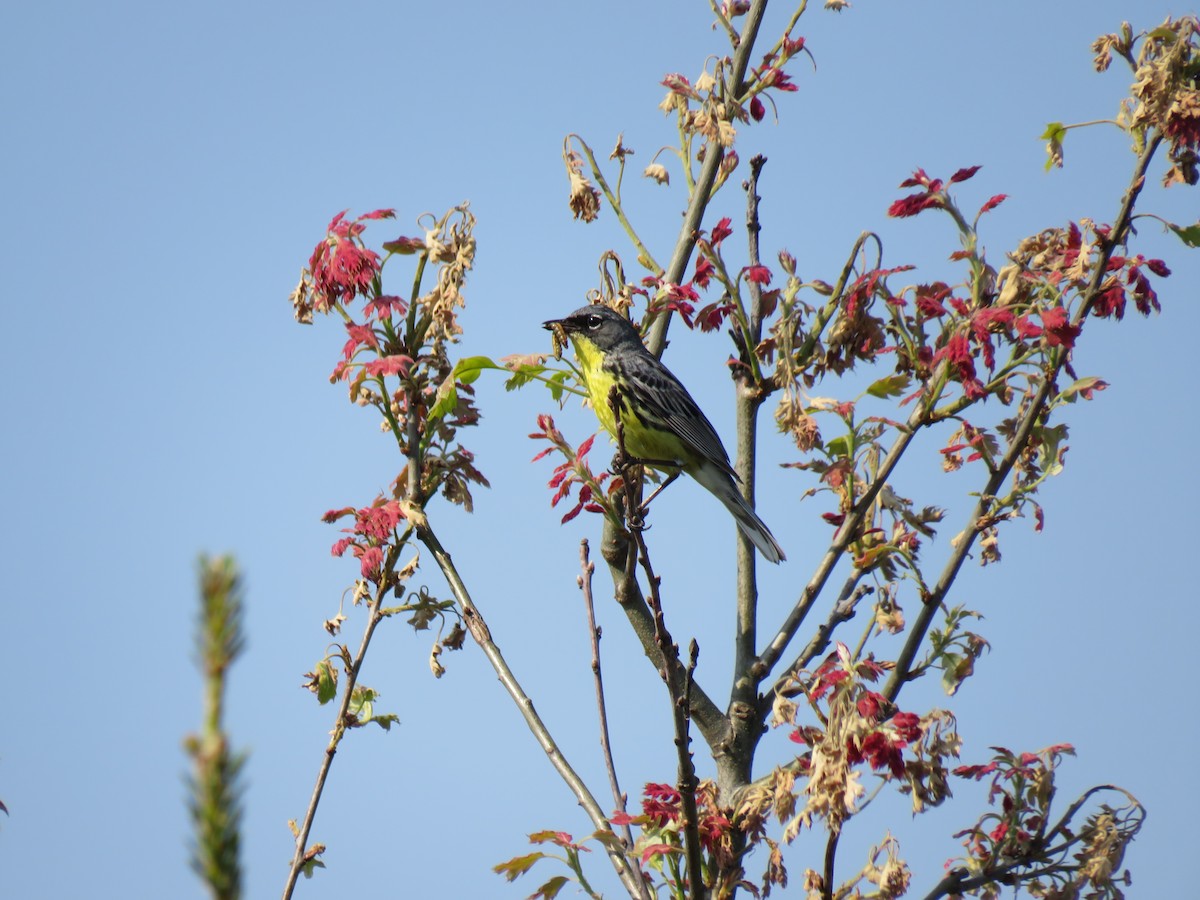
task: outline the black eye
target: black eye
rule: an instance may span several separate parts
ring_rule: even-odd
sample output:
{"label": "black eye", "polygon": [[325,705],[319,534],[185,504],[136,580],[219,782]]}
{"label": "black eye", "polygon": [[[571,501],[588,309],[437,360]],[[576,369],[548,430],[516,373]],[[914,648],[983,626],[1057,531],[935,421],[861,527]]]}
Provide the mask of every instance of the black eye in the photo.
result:
{"label": "black eye", "polygon": [[597,315],[589,315],[586,321],[587,327],[591,330],[596,330],[602,325],[602,318]]}

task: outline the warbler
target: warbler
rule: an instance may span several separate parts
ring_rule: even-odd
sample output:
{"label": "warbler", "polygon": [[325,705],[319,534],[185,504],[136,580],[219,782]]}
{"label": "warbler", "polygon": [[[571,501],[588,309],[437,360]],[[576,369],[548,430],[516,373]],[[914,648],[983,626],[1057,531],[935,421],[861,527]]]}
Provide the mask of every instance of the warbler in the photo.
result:
{"label": "warbler", "polygon": [[583,306],[563,319],[546,321],[542,327],[570,338],[594,411],[602,426],[615,438],[618,425],[609,398],[614,385],[621,396],[620,412],[625,451],[631,456],[657,469],[675,468],[687,473],[723,503],[745,535],[772,564],[786,559],[781,546],[738,489],[739,479],[716,431],[678,378],[644,346],[637,330],[627,318],[604,305]]}

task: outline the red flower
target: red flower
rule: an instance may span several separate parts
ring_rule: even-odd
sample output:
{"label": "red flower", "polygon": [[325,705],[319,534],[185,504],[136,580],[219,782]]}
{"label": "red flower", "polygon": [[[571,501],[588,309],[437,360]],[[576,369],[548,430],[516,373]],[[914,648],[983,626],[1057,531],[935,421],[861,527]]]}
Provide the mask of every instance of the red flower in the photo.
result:
{"label": "red flower", "polygon": [[941,301],[950,295],[951,290],[944,282],[934,282],[936,283],[918,285],[915,291],[916,307],[919,313],[927,318],[937,318],[947,314],[947,310]]}
{"label": "red flower", "polygon": [[972,315],[970,325],[972,334],[980,348],[985,365],[992,371],[995,366],[994,349],[992,344],[990,334],[996,331],[1006,331],[1013,322],[1013,316],[1010,310],[1004,308],[990,307],[985,307],[978,310]]}
{"label": "red flower", "polygon": [[860,697],[856,703],[856,707],[859,713],[863,718],[870,719],[878,719],[881,710],[886,708],[890,705],[888,700],[882,695],[876,692],[871,691],[867,691]]}
{"label": "red flower", "polygon": [[1041,328],[1032,322],[1028,316],[1022,315],[1015,320],[1015,327],[1020,338],[1031,338],[1040,336],[1043,333]]}
{"label": "red flower", "polygon": [[381,541],[387,541],[404,516],[397,501],[391,500],[376,506],[367,507],[357,511],[354,532],[361,535]]}
{"label": "red flower", "polygon": [[368,375],[373,376],[406,375],[413,364],[413,360],[409,357],[404,355],[394,355],[373,360],[365,364],[364,368]]}
{"label": "red flower", "polygon": [[899,186],[902,188],[924,186],[929,187],[933,190],[941,189],[941,181],[937,179],[930,179],[923,169],[919,168],[914,171],[913,175],[901,182]]}
{"label": "red flower", "polygon": [[360,558],[360,570],[363,578],[374,582],[378,582],[383,561],[383,550],[378,547],[361,548],[356,546],[354,554]]}
{"label": "red flower", "polygon": [[715,267],[710,259],[704,256],[700,256],[696,262],[692,283],[703,289],[707,289]]}
{"label": "red flower", "polygon": [[643,809],[645,814],[651,818],[658,827],[663,827],[670,823],[678,820],[680,813],[680,796],[677,790],[669,785],[652,783],[648,783],[644,790]]}
{"label": "red flower", "polygon": [[731,221],[730,217],[722,217],[712,231],[710,243],[714,248],[719,246],[725,238],[732,234]]}
{"label": "red flower", "polygon": [[731,825],[730,821],[719,812],[707,812],[701,819],[698,827],[699,837],[704,848],[710,851],[718,844],[722,836],[727,832]]}
{"label": "red flower", "polygon": [[702,332],[708,333],[720,328],[726,318],[735,309],[732,303],[712,303],[700,309],[696,318],[696,324]]}
{"label": "red flower", "polygon": [[971,399],[982,397],[985,393],[984,386],[977,378],[969,340],[965,334],[960,332],[951,336],[945,345],[934,354],[934,362],[945,359],[952,372],[955,379],[962,383],[966,396]]}
{"label": "red flower", "polygon": [[427,245],[423,238],[401,236],[391,241],[387,241],[382,244],[383,250],[401,255],[411,255],[423,251]]}
{"label": "red flower", "polygon": [[926,192],[909,195],[894,202],[888,207],[887,216],[897,218],[914,216],[923,211],[930,208],[938,208],[943,205],[940,195]]}
{"label": "red flower", "polygon": [[356,296],[368,294],[379,269],[379,256],[363,246],[357,240],[365,228],[359,219],[347,222],[344,211],[335,216],[328,226],[326,238],[315,247],[309,261],[309,270],[312,274],[314,293],[314,308],[325,313],[332,307]]}
{"label": "red flower", "polygon": [[402,316],[407,312],[407,303],[402,297],[390,295],[381,295],[366,303],[364,308],[368,319],[373,316],[377,319],[390,319],[393,315]]}
{"label": "red flower", "polygon": [[676,311],[680,314],[688,328],[693,328],[692,315],[694,311],[693,303],[700,300],[699,294],[691,284],[680,285],[676,284],[666,284],[666,301],[663,305],[664,309]]}
{"label": "red flower", "polygon": [[901,740],[911,743],[919,739],[921,735],[920,717],[910,712],[898,712],[892,718],[891,723]]}
{"label": "red flower", "polygon": [[814,699],[820,699],[833,687],[849,678],[850,674],[845,670],[837,666],[836,656],[831,656],[814,673],[815,681],[810,693]]}
{"label": "red flower", "polygon": [[981,780],[986,776],[998,770],[999,766],[999,762],[993,761],[986,764],[978,765],[968,765],[956,767],[953,771],[954,775],[965,778],[972,778],[977,781]]}
{"label": "red flower", "polygon": [[1067,349],[1071,349],[1074,345],[1075,340],[1081,330],[1081,326],[1070,324],[1067,310],[1063,307],[1054,307],[1040,312],[1046,340],[1048,346],[1056,346],[1060,345]]}
{"label": "red flower", "polygon": [[379,346],[378,341],[374,332],[369,326],[357,324],[353,322],[347,322],[345,326],[350,337],[343,349],[344,360],[352,359],[360,345],[367,345],[378,352]]}
{"label": "red flower", "polygon": [[1146,266],[1150,269],[1152,273],[1159,277],[1166,277],[1170,276],[1171,272],[1162,259],[1150,259],[1145,262]]}
{"label": "red flower", "polygon": [[1126,302],[1125,291],[1115,277],[1110,277],[1102,286],[1091,309],[1093,315],[1102,318],[1112,317],[1118,320],[1123,318]]}
{"label": "red flower", "polygon": [[902,750],[905,745],[903,741],[894,741],[882,731],[874,731],[866,737],[857,752],[848,752],[852,762],[867,760],[875,771],[888,768],[896,778],[904,776],[904,766]]}
{"label": "red flower", "polygon": [[773,67],[768,69],[761,75],[761,79],[764,85],[786,92],[794,92],[798,90],[797,86],[792,82],[790,76],[785,73],[779,67]]}
{"label": "red flower", "polygon": [[991,197],[980,209],[978,215],[982,215],[994,209],[1007,199],[1007,195],[1003,194],[998,194]]}
{"label": "red flower", "polygon": [[1132,288],[1134,301],[1139,313],[1147,317],[1151,310],[1157,311],[1161,310],[1156,293],[1145,276],[1137,265],[1130,267],[1127,276],[1127,284]]}
{"label": "red flower", "polygon": [[756,95],[751,99],[749,112],[754,121],[761,122],[765,115],[765,107],[760,98]]}
{"label": "red flower", "polygon": [[668,73],[661,82],[662,85],[667,87],[673,93],[696,100],[701,100],[700,96],[692,86],[689,80],[681,74],[677,73]]}
{"label": "red flower", "polygon": [[753,283],[766,286],[770,284],[772,277],[770,270],[766,266],[760,265],[748,266],[743,269],[743,273],[747,281]]}

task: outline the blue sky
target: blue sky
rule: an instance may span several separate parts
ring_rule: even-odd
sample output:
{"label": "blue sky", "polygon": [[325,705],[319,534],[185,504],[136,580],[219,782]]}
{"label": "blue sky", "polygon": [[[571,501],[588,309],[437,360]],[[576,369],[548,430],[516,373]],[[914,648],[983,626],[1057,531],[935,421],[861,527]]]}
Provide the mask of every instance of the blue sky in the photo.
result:
{"label": "blue sky", "polygon": [[[229,728],[249,756],[245,845],[248,897],[280,892],[292,848],[286,820],[302,815],[333,715],[298,686],[328,643],[322,628],[356,568],[328,554],[337,530],[318,521],[324,509],[369,502],[399,467],[376,422],[325,381],[345,338],[331,322],[297,327],[285,298],[333,213],[396,206],[401,233],[422,213],[470,199],[480,241],[461,353],[546,352],[542,321],[580,306],[605,248],[633,259],[608,209],[592,227],[570,221],[560,153],[563,135],[577,131],[605,156],[621,131],[639,169],[674,133],[657,108],[665,72],[696,76],[707,54],[724,52],[703,1],[605,4],[28,4],[10,12],[0,43],[7,173],[0,182],[7,324],[0,332],[0,406],[6,423],[3,532],[8,686],[0,710],[0,894],[28,898],[204,895],[188,869],[182,737],[199,724],[200,684],[191,659],[196,555],[233,551],[247,574],[249,650],[233,676]],[[1182,854],[1199,839],[1186,756],[1199,738],[1189,680],[1198,615],[1189,571],[1197,494],[1193,473],[1197,254],[1143,219],[1140,252],[1166,258],[1175,274],[1160,285],[1162,316],[1089,326],[1075,366],[1112,384],[1096,401],[1073,410],[1067,470],[1045,490],[1046,532],[1019,521],[1002,532],[1003,565],[964,570],[956,599],[982,611],[993,650],[956,699],[913,690],[905,705],[946,704],[959,716],[967,761],[984,761],[992,743],[1025,750],[1072,741],[1081,755],[1062,770],[1062,798],[1111,780],[1138,794],[1152,815],[1129,857],[1137,897],[1171,894]],[[963,165],[984,166],[959,192],[965,207],[1006,192],[984,235],[995,260],[1022,235],[1084,216],[1111,221],[1133,160],[1115,128],[1070,134],[1064,171],[1042,172],[1044,123],[1111,117],[1129,77],[1091,72],[1089,43],[1127,18],[1144,28],[1190,8],[1166,2],[859,3],[838,16],[814,7],[799,24],[818,62],[793,69],[801,90],[781,99],[779,123],[742,130],[741,158],[765,152],[763,246],[796,253],[805,272],[832,281],[857,233],[879,231],[888,264],[917,263],[922,280],[958,277],[945,260],[955,238],[940,219],[887,220],[885,210],[915,166],[944,177]],[[537,881],[505,885],[489,867],[526,850],[525,833],[549,827],[584,834],[590,829],[476,649],[452,656],[441,682],[427,673],[428,639],[395,622],[379,636],[364,676],[402,723],[389,734],[364,731],[342,746],[315,830],[330,868],[296,895],[527,896]],[[481,427],[464,438],[495,487],[476,493],[476,514],[438,507],[440,527],[510,661],[573,762],[600,778],[585,630],[575,585],[577,540],[600,534],[594,519],[558,526],[528,434],[548,398],[480,382]],[[681,484],[655,503],[657,558],[677,639],[700,638],[709,680],[722,693],[732,577],[725,562],[701,570],[694,547],[727,545],[732,530],[702,491]],[[628,790],[674,773],[662,688],[611,603],[600,605],[618,758]],[[783,614],[829,538],[802,478],[774,471],[760,488],[760,511],[788,551],[789,563],[763,574],[764,617]],[[933,884],[959,845],[949,835],[975,820],[979,793],[964,788],[954,803],[918,820],[892,816],[920,890]],[[727,343],[677,331],[667,357],[729,442]],[[951,506],[936,552],[961,523],[968,479],[937,475],[932,447],[908,475],[907,495]],[[630,185],[628,198],[660,258],[667,256],[683,194],[645,183]],[[1200,219],[1196,191],[1148,189],[1140,208],[1186,224]],[[555,416],[579,440],[594,427],[573,405]],[[788,856],[796,880],[818,851],[800,841]],[[739,216],[743,199],[731,190],[712,212]],[[790,455],[767,429],[764,463]],[[863,848],[881,837],[873,821],[851,839]],[[782,26],[784,5],[769,12],[767,34]],[[423,574],[434,593],[446,592],[430,564]]]}

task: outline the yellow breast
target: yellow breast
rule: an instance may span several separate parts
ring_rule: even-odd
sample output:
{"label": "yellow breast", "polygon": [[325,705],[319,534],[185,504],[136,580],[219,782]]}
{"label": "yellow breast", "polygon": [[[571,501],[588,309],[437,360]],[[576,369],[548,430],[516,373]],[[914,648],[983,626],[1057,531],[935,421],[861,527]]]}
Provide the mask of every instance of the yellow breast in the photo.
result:
{"label": "yellow breast", "polygon": [[572,335],[571,338],[577,361],[584,378],[589,397],[595,413],[602,426],[615,438],[616,428],[614,416],[609,403],[609,393],[616,381],[611,374],[603,368],[603,355],[593,342],[578,335]]}
{"label": "yellow breast", "polygon": [[[643,419],[626,404],[621,410],[626,452],[637,458],[662,462],[678,462],[686,467],[693,455],[678,437],[661,427],[648,427]],[[617,380],[603,365],[604,356],[593,342],[582,336],[572,334],[571,339],[596,417],[607,432],[616,440],[616,420],[609,402],[610,392]]]}

